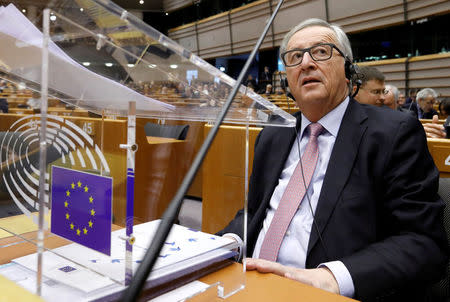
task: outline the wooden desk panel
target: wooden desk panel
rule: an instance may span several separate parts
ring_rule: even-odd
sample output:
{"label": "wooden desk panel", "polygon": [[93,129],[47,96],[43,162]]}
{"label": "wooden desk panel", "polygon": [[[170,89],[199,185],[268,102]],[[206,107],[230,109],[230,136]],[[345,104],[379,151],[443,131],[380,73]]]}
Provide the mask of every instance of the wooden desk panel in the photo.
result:
{"label": "wooden desk panel", "polygon": [[[138,222],[144,222],[160,218],[177,191],[199,148],[203,140],[203,122],[189,122],[190,127],[186,139],[182,141],[160,138],[152,139],[152,143],[148,142],[144,127],[147,122],[156,122],[155,120],[142,118],[136,119],[136,141],[138,145],[138,150],[136,153],[136,163],[135,206],[135,216]],[[193,184],[201,182],[201,175],[197,175],[196,179]],[[181,124],[181,122],[175,122],[171,121],[171,124]]]}
{"label": "wooden desk panel", "polygon": [[[434,121],[431,119],[419,119],[419,121],[423,124],[431,123]],[[442,124],[441,125],[445,123],[446,120],[444,119],[439,119],[438,122],[438,124]]]}
{"label": "wooden desk panel", "polygon": [[[244,204],[245,192],[245,184],[244,180],[245,166],[245,144],[246,128],[243,126],[221,126],[204,162],[203,167],[203,191],[202,214],[202,231],[210,233],[214,233],[220,230],[228,224],[232,219],[238,210],[242,208]],[[262,128],[256,127],[249,127],[249,177],[252,168],[254,145],[257,136]],[[205,125],[205,137],[212,126]]]}
{"label": "wooden desk panel", "polygon": [[427,138],[427,142],[429,150],[440,173],[440,177],[446,178],[450,177],[450,139]]}

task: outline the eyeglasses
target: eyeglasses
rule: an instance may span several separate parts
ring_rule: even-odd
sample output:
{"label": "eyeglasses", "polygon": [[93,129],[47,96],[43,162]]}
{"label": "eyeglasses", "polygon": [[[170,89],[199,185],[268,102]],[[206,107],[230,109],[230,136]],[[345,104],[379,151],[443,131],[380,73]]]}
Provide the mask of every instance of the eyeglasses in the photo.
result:
{"label": "eyeglasses", "polygon": [[423,100],[424,103],[428,105],[433,105],[435,103],[435,99],[430,99],[432,100]]}
{"label": "eyeglasses", "polygon": [[311,47],[302,49],[292,49],[285,52],[281,54],[281,57],[285,66],[288,67],[292,67],[301,64],[303,57],[305,53],[309,53],[309,54],[314,61],[323,61],[327,60],[331,58],[333,53],[333,48],[337,50],[341,56],[346,57],[343,53],[335,44],[329,43],[321,43]]}
{"label": "eyeglasses", "polygon": [[[373,90],[369,90],[370,93],[374,95],[387,95],[389,92],[389,90],[385,89],[375,89]],[[360,89],[367,90],[363,88],[362,88]]]}

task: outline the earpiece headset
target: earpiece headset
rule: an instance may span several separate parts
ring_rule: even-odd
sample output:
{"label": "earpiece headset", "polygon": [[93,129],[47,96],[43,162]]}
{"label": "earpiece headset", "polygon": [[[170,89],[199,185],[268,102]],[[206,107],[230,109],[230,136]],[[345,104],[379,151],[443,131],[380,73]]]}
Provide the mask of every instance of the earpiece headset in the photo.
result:
{"label": "earpiece headset", "polygon": [[359,91],[361,84],[362,86],[362,81],[361,79],[362,75],[359,71],[359,67],[355,64],[353,64],[349,58],[345,56],[345,67],[344,65],[345,71],[345,77],[349,80],[350,80],[352,84],[356,85],[356,89],[354,93],[350,95],[353,99],[356,96]]}

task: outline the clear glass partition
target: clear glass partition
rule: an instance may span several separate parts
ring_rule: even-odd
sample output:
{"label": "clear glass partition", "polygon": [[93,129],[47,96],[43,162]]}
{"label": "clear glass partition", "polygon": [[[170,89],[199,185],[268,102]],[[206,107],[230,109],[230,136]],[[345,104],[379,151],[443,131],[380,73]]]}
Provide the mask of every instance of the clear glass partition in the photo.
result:
{"label": "clear glass partition", "polygon": [[[51,2],[41,18],[32,24],[13,4],[0,8],[0,57],[1,97],[9,101],[9,113],[1,114],[0,133],[2,172],[0,183],[1,205],[0,222],[2,255],[0,260],[8,265],[0,267],[0,272],[27,288],[37,292],[50,301],[54,297],[78,300],[117,300],[132,277],[153,237],[162,214],[177,190],[205,138],[205,123],[214,124],[235,81],[126,11],[107,0],[63,0]],[[205,285],[194,292],[212,292],[208,288],[217,287],[219,296],[226,297],[245,286],[245,269],[234,270],[233,275],[212,277],[210,273],[232,263],[236,258],[237,244],[232,240],[202,231],[202,225],[180,219],[180,223],[174,226],[146,285],[145,297],[151,298],[208,274]],[[246,132],[244,157],[248,158],[249,125],[291,127],[295,125],[295,119],[251,90],[241,86],[224,122],[242,126]],[[201,217],[202,204],[187,208],[193,219]],[[244,160],[242,182],[247,183],[249,164]],[[201,175],[194,180],[193,186],[202,187]],[[44,225],[39,230],[38,223],[39,214],[44,216]],[[245,208],[245,194],[242,195],[239,208]],[[44,197],[39,194],[39,184],[45,189]],[[45,157],[40,158],[44,142],[46,146]],[[43,250],[36,252],[36,246],[43,242]],[[40,162],[46,168],[40,172]]]}

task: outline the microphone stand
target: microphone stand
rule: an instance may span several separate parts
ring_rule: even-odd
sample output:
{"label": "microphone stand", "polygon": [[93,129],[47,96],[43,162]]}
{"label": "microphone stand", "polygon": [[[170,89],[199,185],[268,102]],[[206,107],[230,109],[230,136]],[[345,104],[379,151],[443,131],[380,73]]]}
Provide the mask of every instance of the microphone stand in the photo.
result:
{"label": "microphone stand", "polygon": [[254,58],[268,31],[284,0],[279,1],[273,13],[267,23],[263,31],[244,66],[237,80],[220,113],[215,125],[208,134],[185,177],[180,187],[162,217],[158,228],[152,241],[148,249],[129,286],[124,293],[121,300],[127,302],[136,301],[158,257],[166,239],[173,225],[181,207],[184,197],[201,165],[221,125],[242,82]]}

